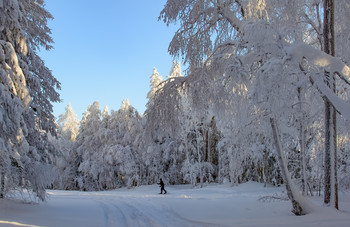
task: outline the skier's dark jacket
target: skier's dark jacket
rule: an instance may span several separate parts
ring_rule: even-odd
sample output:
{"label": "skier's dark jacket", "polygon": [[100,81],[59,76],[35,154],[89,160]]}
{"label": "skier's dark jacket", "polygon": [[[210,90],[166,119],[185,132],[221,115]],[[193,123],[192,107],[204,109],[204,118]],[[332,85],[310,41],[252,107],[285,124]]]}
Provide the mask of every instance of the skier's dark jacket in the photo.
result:
{"label": "skier's dark jacket", "polygon": [[164,183],[161,178],[159,183],[157,183],[161,186],[160,187],[164,189]]}

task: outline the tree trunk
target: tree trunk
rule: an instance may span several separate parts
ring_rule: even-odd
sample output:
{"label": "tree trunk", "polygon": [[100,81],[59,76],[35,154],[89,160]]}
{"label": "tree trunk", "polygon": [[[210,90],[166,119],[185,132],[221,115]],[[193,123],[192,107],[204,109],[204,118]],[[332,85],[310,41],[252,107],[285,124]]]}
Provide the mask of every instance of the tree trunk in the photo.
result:
{"label": "tree trunk", "polygon": [[208,150],[208,160],[206,160],[210,163],[212,163],[212,158],[211,149],[211,145],[210,141],[211,137],[211,133],[210,126],[207,133],[208,133],[208,146],[207,144]]}
{"label": "tree trunk", "polygon": [[264,186],[265,188],[267,184],[266,173],[268,166],[268,164],[267,159],[268,155],[265,149],[263,152],[263,167],[262,171],[263,177]]}
{"label": "tree trunk", "polygon": [[197,147],[198,159],[200,175],[199,178],[200,176],[200,186],[202,189],[203,185],[203,164],[201,152],[200,145],[200,136],[201,136],[199,132],[197,134]]}
{"label": "tree trunk", "polygon": [[329,204],[330,200],[331,190],[331,181],[330,183],[331,176],[330,169],[331,171],[330,144],[330,104],[328,100],[325,100],[325,143],[324,162],[324,202],[325,204]]}
{"label": "tree trunk", "polygon": [[223,183],[223,182],[221,174],[221,170],[222,168],[221,164],[222,160],[221,153],[221,148],[219,148],[218,151],[218,163],[217,167],[218,175],[218,183]]}
{"label": "tree trunk", "polygon": [[5,174],[3,173],[1,173],[0,178],[1,183],[0,184],[0,199],[3,199],[5,195]]}
{"label": "tree trunk", "polygon": [[299,201],[297,201],[300,196],[302,195],[298,195],[298,191],[292,181],[290,174],[288,170],[287,165],[285,158],[285,156],[282,149],[282,145],[279,137],[279,133],[274,119],[270,117],[270,122],[272,130],[273,135],[273,139],[275,144],[277,155],[278,160],[281,171],[282,176],[286,186],[287,194],[292,203],[293,208],[292,212],[296,215],[302,215],[306,214],[306,212],[301,205]]}
{"label": "tree trunk", "polygon": [[304,119],[304,114],[302,110],[302,102],[303,102],[301,93],[301,89],[302,88],[298,87],[298,94],[299,110],[299,114],[301,115],[299,118],[299,134],[300,154],[301,158],[302,174],[302,193],[304,196],[307,195],[307,185],[306,166],[306,161],[305,140],[304,125],[303,127]]}
{"label": "tree trunk", "polygon": [[[338,194],[337,171],[337,141],[336,118],[336,111],[334,107],[330,103],[328,100],[325,100],[325,147],[324,162],[325,168],[324,183],[325,187],[324,192],[324,203],[332,206],[338,209]],[[334,25],[334,0],[324,0],[324,19],[323,24],[324,52],[333,56],[335,55]],[[334,77],[327,72],[325,74],[327,81],[328,86],[336,92],[336,87]]]}
{"label": "tree trunk", "polygon": [[305,141],[305,137],[304,128],[301,122],[300,125],[300,133],[301,139],[300,143],[301,149],[300,147],[301,155],[302,164],[303,186],[303,191],[302,191],[304,196],[307,195],[307,191],[308,191],[307,185],[308,181],[307,182],[306,165],[306,156]]}

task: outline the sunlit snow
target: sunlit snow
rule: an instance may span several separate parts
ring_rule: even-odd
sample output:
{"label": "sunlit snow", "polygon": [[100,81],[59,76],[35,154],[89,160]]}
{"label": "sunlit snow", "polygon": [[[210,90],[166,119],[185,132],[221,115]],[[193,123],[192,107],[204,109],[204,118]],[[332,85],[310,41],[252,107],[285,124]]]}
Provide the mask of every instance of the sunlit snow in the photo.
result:
{"label": "sunlit snow", "polygon": [[55,227],[61,226],[68,227],[83,226],[87,227],[104,226],[241,226],[348,226],[350,222],[350,193],[340,193],[340,212],[322,205],[322,197],[311,197],[317,208],[310,214],[303,216],[296,216],[291,213],[291,204],[284,191],[284,187],[263,186],[263,184],[248,182],[235,187],[215,184],[200,188],[193,188],[188,185],[165,186],[169,194],[159,195],[159,187],[155,185],[137,187],[133,189],[120,189],[111,191],[99,192],[55,191],[48,191],[49,197],[47,202],[42,204],[24,203],[14,199],[0,200],[0,226],[42,226]]}

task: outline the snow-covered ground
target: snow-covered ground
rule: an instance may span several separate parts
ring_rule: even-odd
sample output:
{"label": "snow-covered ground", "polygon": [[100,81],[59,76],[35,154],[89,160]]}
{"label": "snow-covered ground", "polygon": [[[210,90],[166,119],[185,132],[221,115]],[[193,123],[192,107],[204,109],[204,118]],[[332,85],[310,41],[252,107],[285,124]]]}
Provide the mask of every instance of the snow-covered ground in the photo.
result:
{"label": "snow-covered ground", "polygon": [[48,201],[44,203],[26,203],[13,199],[0,200],[0,226],[29,226],[33,227],[44,226],[74,227],[81,226],[87,227],[112,226],[301,226],[313,226],[317,227],[326,226],[350,226],[350,193],[340,193],[340,211],[322,206],[322,198],[318,197],[310,198],[316,207],[312,213],[304,216],[297,217],[291,213],[291,203],[285,199],[284,187],[265,187],[261,184],[250,182],[234,187],[227,185],[211,185],[201,188],[193,189],[186,185],[166,187],[168,194],[160,196],[158,185],[143,186],[132,189],[120,189],[112,191],[102,192],[49,191]]}

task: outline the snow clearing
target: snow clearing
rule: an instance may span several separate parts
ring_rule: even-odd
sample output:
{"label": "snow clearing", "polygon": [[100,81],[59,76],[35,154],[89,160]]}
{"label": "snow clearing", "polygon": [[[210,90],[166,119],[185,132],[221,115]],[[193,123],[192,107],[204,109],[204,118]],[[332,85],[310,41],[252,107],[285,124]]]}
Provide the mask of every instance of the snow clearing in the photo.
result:
{"label": "snow clearing", "polygon": [[159,185],[142,186],[131,189],[122,188],[117,190],[100,192],[58,191],[48,191],[48,198],[46,203],[23,202],[23,198],[19,199],[11,198],[0,201],[0,226],[9,227],[19,226],[40,227],[44,226],[51,227],[70,227],[83,226],[87,227],[138,226],[313,226],[317,227],[326,226],[349,226],[350,220],[350,193],[340,193],[340,211],[322,205],[322,197],[315,196],[308,198],[315,204],[315,208],[310,214],[302,216],[295,216],[291,211],[291,204],[286,195],[284,187],[264,186],[259,183],[249,182],[236,186],[212,184],[201,188],[193,188],[189,185],[165,186],[169,194],[159,195]]}

